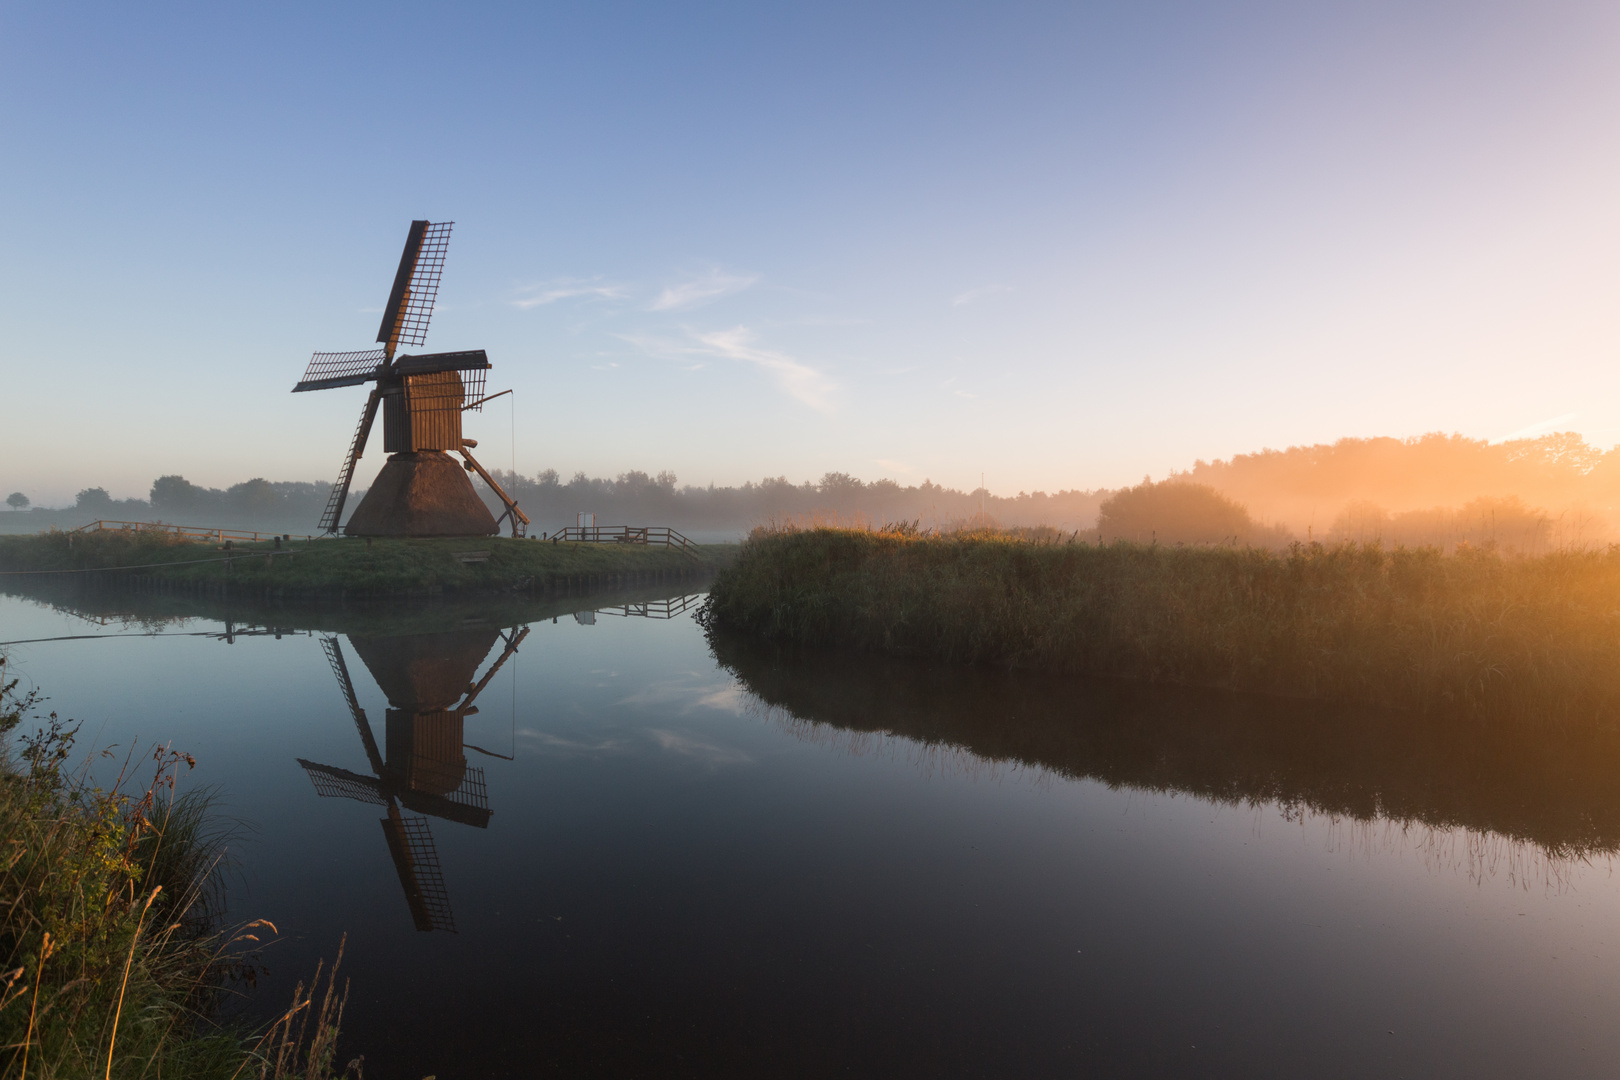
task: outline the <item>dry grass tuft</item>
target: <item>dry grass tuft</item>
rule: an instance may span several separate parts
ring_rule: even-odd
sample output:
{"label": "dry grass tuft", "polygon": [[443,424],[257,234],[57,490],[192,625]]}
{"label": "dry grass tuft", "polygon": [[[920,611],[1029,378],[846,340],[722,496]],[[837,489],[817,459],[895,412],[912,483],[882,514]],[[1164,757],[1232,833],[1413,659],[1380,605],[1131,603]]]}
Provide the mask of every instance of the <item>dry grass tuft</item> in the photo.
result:
{"label": "dry grass tuft", "polygon": [[[259,1077],[327,1077],[338,1020],[324,1001],[309,1049],[299,1040],[273,1061],[254,1050],[244,1034],[214,1020],[232,973],[241,967],[243,942],[257,942],[254,923],[230,938],[224,933],[220,874],[229,834],[212,824],[209,791],[176,792],[180,772],[196,764],[190,756],[159,745],[143,758],[130,750],[116,779],[105,789],[93,785],[87,768],[70,771],[76,728],[52,714],[41,717],[37,692],[22,693],[0,654],[0,1076],[46,1080],[55,1078],[232,1077],[253,1068]],[[11,740],[25,719],[40,726]]]}

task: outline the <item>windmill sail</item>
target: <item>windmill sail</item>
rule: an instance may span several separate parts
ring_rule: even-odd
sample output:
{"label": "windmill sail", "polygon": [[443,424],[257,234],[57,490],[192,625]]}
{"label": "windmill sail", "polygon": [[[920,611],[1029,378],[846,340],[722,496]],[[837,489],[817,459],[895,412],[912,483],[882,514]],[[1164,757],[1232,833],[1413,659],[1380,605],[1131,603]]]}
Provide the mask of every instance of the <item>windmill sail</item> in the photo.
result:
{"label": "windmill sail", "polygon": [[384,345],[390,359],[397,345],[420,346],[425,340],[438,289],[453,222],[433,223],[413,220],[376,340]]}
{"label": "windmill sail", "polygon": [[383,761],[367,718],[359,703],[337,637],[324,637],[322,641],[322,646],[350,710],[369,761],[376,772],[382,774]]}
{"label": "windmill sail", "polygon": [[417,931],[440,930],[455,933],[456,929],[441,868],[427,820],[403,816],[391,802],[388,807],[388,817],[381,820],[390,853],[403,888]]}
{"label": "windmill sail", "polygon": [[387,800],[384,788],[380,780],[343,769],[312,762],[299,757],[298,762],[305,770],[320,797],[327,798],[346,798],[374,805],[387,805]]}
{"label": "windmill sail", "polygon": [[387,360],[385,349],[371,349],[362,351],[314,353],[303,377],[292,391],[299,392],[360,384],[377,379]]}
{"label": "windmill sail", "polygon": [[377,412],[378,405],[381,395],[380,390],[374,389],[369,396],[338,478],[332,488],[320,522],[320,528],[327,533],[337,533],[343,509],[352,479],[356,462],[362,454]]}

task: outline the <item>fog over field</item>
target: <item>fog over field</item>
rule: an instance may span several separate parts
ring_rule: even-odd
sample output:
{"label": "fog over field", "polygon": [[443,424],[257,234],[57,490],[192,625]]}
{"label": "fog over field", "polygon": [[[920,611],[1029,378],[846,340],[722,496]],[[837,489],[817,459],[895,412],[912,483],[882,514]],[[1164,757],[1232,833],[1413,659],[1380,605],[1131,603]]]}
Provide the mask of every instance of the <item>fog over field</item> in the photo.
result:
{"label": "fog over field", "polygon": [[[1415,438],[1346,438],[1334,443],[1259,452],[1206,462],[1130,488],[999,493],[960,490],[925,481],[911,485],[828,472],[814,482],[775,477],[733,486],[682,484],[673,472],[628,471],[611,478],[577,474],[565,479],[554,470],[493,473],[533,519],[535,533],[574,524],[580,512],[593,513],[598,524],[666,525],[712,538],[739,537],[758,525],[787,520],[817,520],[875,525],[904,521],[939,529],[985,520],[1008,526],[1046,526],[1090,539],[1284,546],[1295,541],[1374,542],[1449,549],[1459,542],[1527,553],[1620,540],[1620,447],[1602,452],[1571,432],[1496,443],[1437,433]],[[146,499],[113,499],[102,487],[82,490],[72,505],[0,512],[0,530],[20,531],[77,526],[99,518],[312,533],[330,489],[328,481],[271,482],[257,477],[222,489],[201,487],[173,473],[156,479]],[[496,514],[500,503],[481,482],[476,486]],[[351,512],[365,492],[355,491],[347,504]]]}

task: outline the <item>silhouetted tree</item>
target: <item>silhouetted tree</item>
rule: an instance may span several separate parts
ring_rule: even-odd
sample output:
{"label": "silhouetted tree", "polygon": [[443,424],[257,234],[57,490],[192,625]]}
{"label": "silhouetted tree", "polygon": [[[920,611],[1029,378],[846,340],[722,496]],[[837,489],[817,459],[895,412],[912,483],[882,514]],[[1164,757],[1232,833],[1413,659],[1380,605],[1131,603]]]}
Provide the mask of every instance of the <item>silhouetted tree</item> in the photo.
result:
{"label": "silhouetted tree", "polygon": [[101,487],[82,489],[76,496],[75,505],[77,509],[89,514],[104,514],[109,513],[113,505],[113,501],[108,491]]}
{"label": "silhouetted tree", "polygon": [[7,497],[6,502],[13,510],[22,510],[26,508],[30,505],[30,500],[26,495],[20,492],[13,492]]}
{"label": "silhouetted tree", "polygon": [[186,480],[183,476],[172,474],[160,477],[154,481],[150,490],[149,499],[155,511],[167,513],[189,510],[195,506],[204,490]]}
{"label": "silhouetted tree", "polygon": [[1145,480],[1141,485],[1116,492],[1101,503],[1097,526],[1105,542],[1118,539],[1166,544],[1251,544],[1257,546],[1276,546],[1291,539],[1283,530],[1265,528],[1255,523],[1245,507],[1206,485],[1173,480],[1156,484]]}

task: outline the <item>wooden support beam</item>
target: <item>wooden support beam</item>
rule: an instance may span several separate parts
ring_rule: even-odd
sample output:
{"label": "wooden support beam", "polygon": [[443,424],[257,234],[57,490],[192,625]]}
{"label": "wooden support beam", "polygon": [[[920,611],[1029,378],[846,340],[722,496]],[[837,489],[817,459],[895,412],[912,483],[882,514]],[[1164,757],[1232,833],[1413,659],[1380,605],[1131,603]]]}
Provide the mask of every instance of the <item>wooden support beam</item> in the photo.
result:
{"label": "wooden support beam", "polygon": [[[467,447],[476,445],[475,441],[463,439],[460,452],[472,469],[477,472],[503,502],[507,510],[500,517],[511,516],[512,537],[517,537],[525,533],[531,519],[521,511],[518,505],[470,453]],[[519,525],[520,520],[522,524],[521,531]]]}

